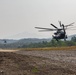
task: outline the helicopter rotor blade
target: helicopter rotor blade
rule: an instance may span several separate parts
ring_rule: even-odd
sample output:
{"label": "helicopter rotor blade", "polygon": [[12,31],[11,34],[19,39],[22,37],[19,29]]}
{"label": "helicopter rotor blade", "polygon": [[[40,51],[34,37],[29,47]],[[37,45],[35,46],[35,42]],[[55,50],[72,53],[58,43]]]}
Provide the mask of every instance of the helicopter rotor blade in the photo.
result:
{"label": "helicopter rotor blade", "polygon": [[72,26],[73,26],[74,22],[73,23],[66,25],[65,26],[65,27]]}
{"label": "helicopter rotor blade", "polygon": [[53,31],[57,31],[55,30],[39,30],[39,32],[44,32]]}
{"label": "helicopter rotor blade", "polygon": [[60,25],[60,28],[62,26],[61,21],[58,21]]}
{"label": "helicopter rotor blade", "polygon": [[55,28],[58,29],[55,25],[51,24],[49,25],[51,25]]}
{"label": "helicopter rotor blade", "polygon": [[40,29],[51,30],[49,31],[58,30],[56,29],[45,28],[41,27],[36,27],[34,28]]}
{"label": "helicopter rotor blade", "polygon": [[76,26],[72,26],[74,27],[69,27],[66,29],[76,28]]}
{"label": "helicopter rotor blade", "polygon": [[[76,30],[76,29],[70,29],[70,30],[74,31],[72,30]],[[69,29],[68,29],[68,30],[69,30]]]}

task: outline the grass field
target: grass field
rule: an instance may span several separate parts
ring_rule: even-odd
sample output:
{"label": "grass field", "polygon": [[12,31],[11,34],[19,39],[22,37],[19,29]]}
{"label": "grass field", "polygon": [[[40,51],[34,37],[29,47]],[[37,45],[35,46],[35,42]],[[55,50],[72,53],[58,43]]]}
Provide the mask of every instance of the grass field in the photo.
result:
{"label": "grass field", "polygon": [[51,47],[39,48],[21,48],[18,50],[76,50],[76,46],[69,46],[67,47]]}

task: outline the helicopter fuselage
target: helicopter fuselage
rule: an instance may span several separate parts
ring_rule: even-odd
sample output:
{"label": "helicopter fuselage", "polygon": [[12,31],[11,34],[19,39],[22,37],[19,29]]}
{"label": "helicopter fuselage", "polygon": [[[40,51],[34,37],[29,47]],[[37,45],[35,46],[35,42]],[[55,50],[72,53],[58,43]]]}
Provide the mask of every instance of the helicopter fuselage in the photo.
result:
{"label": "helicopter fuselage", "polygon": [[58,32],[55,32],[53,38],[57,40],[62,39],[66,39],[67,37],[64,27],[64,25],[62,25],[62,29],[56,31]]}

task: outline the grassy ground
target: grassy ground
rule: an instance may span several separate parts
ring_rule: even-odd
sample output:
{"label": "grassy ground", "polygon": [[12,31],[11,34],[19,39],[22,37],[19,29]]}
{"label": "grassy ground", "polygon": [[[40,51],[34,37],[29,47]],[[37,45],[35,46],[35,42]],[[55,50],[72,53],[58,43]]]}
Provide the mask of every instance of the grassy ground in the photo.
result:
{"label": "grassy ground", "polygon": [[69,46],[67,47],[51,47],[39,48],[21,48],[18,50],[76,50],[76,46]]}

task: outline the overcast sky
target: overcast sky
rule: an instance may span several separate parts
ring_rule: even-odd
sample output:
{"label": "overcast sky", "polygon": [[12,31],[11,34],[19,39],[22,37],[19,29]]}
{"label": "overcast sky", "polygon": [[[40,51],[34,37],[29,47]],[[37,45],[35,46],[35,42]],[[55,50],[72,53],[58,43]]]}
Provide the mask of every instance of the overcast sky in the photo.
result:
{"label": "overcast sky", "polygon": [[[50,26],[50,23],[52,23],[56,25],[57,26],[59,26],[58,21],[60,21],[64,24],[69,24],[73,22],[76,22],[76,0],[0,0],[0,38],[23,38],[30,37],[28,38],[35,37],[39,37],[37,38],[42,37],[42,38],[45,37],[43,38],[47,37],[51,37],[52,33],[53,32],[46,32],[42,33],[38,32],[38,30],[33,27],[37,26],[44,27],[48,27],[52,28],[54,27]],[[73,31],[67,31],[68,36],[69,35],[74,34],[76,33]]]}

